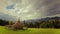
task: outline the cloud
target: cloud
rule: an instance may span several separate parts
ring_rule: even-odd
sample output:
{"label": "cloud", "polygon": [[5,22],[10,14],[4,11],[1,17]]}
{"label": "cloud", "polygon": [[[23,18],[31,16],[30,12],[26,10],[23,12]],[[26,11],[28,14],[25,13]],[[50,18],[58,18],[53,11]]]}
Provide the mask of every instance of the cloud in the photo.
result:
{"label": "cloud", "polygon": [[[54,16],[60,14],[60,0],[2,0],[0,3],[1,4],[0,8],[1,6],[0,11],[3,11],[3,13],[6,13],[13,16],[20,16],[21,18],[19,19],[25,20],[29,19],[32,18],[30,19],[36,18],[40,18],[50,16]],[[3,7],[2,8],[2,6],[3,6]]]}
{"label": "cloud", "polygon": [[9,5],[5,8],[8,10],[15,9],[14,5],[15,7],[15,4],[10,4],[12,5]]}
{"label": "cloud", "polygon": [[60,1],[58,0],[51,0],[48,2],[47,0],[48,6],[47,4],[48,8],[46,12],[46,16],[52,16],[58,14],[60,14]]}

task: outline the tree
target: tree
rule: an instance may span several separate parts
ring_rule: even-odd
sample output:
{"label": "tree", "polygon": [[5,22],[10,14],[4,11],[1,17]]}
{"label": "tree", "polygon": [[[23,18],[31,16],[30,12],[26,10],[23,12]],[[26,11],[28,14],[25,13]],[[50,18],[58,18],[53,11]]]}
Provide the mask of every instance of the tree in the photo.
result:
{"label": "tree", "polygon": [[11,21],[9,21],[9,25],[13,25],[13,22]]}

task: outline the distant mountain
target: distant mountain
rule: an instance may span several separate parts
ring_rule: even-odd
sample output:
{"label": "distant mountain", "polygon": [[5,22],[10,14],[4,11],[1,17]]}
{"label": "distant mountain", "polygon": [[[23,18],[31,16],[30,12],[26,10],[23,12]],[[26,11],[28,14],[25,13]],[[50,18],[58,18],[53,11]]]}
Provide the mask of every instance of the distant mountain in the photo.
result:
{"label": "distant mountain", "polygon": [[42,20],[55,20],[60,19],[60,17],[49,17],[45,18],[40,19]]}
{"label": "distant mountain", "polygon": [[56,20],[60,19],[60,17],[47,17],[45,18],[34,19],[26,20],[23,22],[30,23],[32,22],[33,23],[44,20],[46,21],[47,20]]}

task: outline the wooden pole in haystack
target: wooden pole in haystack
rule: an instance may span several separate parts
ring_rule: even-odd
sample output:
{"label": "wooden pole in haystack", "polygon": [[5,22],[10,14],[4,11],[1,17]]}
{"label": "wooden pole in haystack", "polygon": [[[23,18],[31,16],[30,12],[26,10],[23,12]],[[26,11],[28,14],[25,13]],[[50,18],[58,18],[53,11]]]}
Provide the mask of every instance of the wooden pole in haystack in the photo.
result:
{"label": "wooden pole in haystack", "polygon": [[20,15],[19,17],[20,13],[19,12],[18,17],[18,18],[16,22],[15,23],[14,25],[13,23],[13,28],[16,29],[23,29],[23,25],[21,21],[20,20]]}

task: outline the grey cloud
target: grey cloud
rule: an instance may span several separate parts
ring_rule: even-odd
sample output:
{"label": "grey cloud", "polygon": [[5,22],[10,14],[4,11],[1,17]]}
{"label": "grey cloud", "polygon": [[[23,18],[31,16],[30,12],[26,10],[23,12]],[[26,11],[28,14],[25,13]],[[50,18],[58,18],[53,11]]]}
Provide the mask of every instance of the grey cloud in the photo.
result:
{"label": "grey cloud", "polygon": [[[37,0],[35,4],[33,6],[35,7],[33,7],[35,11],[36,9],[35,13],[36,12],[40,13],[45,14],[41,16],[52,16],[58,14],[60,14],[60,0],[42,0],[38,1],[40,0]],[[42,1],[43,2],[39,2],[41,1]],[[44,8],[41,7],[46,7]],[[37,11],[38,10],[40,11]],[[43,10],[43,11],[42,12],[42,10]]]}
{"label": "grey cloud", "polygon": [[48,16],[52,16],[58,14],[60,14],[60,2],[57,0],[53,1],[50,5],[49,3],[50,6],[48,6],[47,13],[46,15]]}
{"label": "grey cloud", "polygon": [[[32,16],[34,16],[35,19],[37,17],[37,18],[40,17],[41,18],[41,17],[45,17],[45,16],[53,16],[53,15],[60,14],[60,0],[22,0],[21,5],[19,4],[20,9],[22,9],[22,11],[21,13],[20,16],[22,16],[22,18],[26,18],[26,17],[23,17],[24,15],[27,16],[27,18],[33,18]],[[24,12],[26,9],[28,12]],[[28,15],[32,15],[32,16],[28,16]],[[18,4],[18,3],[17,3]],[[23,9],[22,8],[23,8]],[[35,13],[36,13],[36,14]]]}
{"label": "grey cloud", "polygon": [[[21,16],[23,20],[29,18],[27,19],[32,18],[39,18],[47,16],[52,16],[60,14],[60,0],[12,0],[14,1],[11,0],[13,4],[15,1],[17,6],[14,8],[18,8],[17,9],[16,11],[18,11],[14,13],[17,14],[17,12],[22,12],[21,13],[21,14],[17,16]],[[21,11],[19,11],[19,10],[20,10]],[[12,12],[13,12],[13,11],[12,10]]]}

